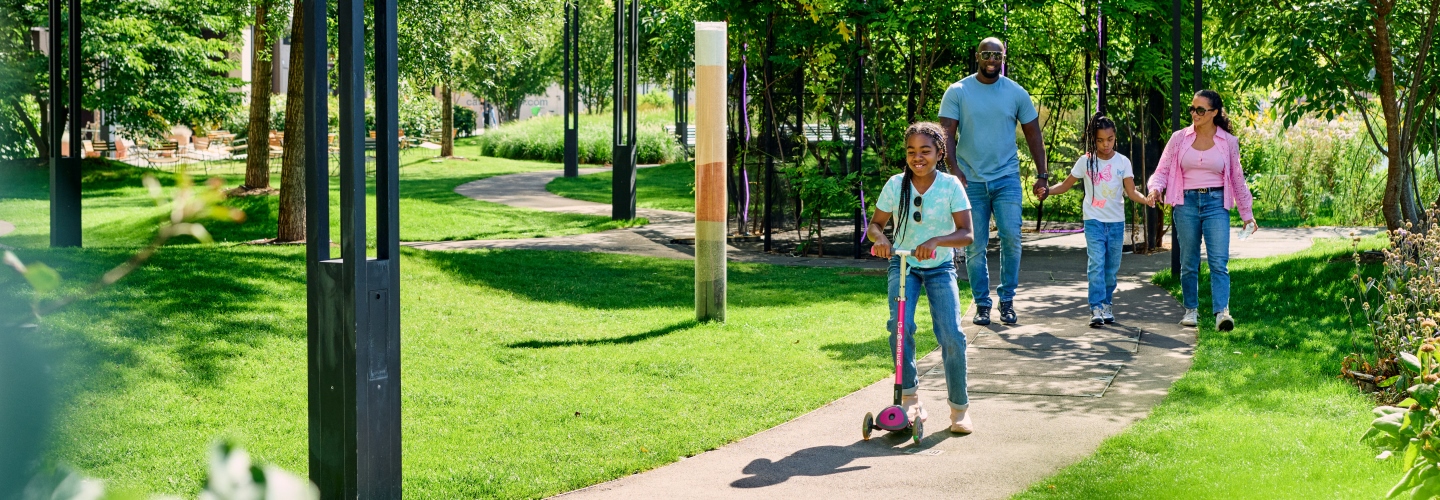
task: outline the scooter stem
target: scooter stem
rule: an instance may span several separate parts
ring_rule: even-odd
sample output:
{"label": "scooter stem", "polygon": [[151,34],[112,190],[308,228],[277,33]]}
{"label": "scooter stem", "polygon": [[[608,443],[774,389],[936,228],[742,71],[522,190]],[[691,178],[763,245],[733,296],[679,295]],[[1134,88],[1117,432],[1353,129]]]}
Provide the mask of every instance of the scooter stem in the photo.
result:
{"label": "scooter stem", "polygon": [[901,404],[903,388],[904,344],[906,332],[906,284],[908,276],[908,257],[913,253],[909,250],[895,250],[894,254],[899,257],[900,263],[899,290],[897,299],[898,303],[897,330],[896,343],[894,351],[895,355],[895,367],[894,400],[897,406]]}

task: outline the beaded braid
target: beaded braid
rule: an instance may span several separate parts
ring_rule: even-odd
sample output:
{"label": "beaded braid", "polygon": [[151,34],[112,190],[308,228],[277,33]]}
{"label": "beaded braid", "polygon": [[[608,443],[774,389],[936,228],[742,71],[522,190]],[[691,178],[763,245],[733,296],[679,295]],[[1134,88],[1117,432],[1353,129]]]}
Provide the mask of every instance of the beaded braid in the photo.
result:
{"label": "beaded braid", "polygon": [[[946,158],[944,129],[936,122],[918,122],[907,127],[904,136],[906,140],[915,135],[925,135],[932,140],[939,154],[939,158],[937,162],[937,168],[945,162]],[[897,212],[898,218],[895,226],[894,243],[898,244],[904,226],[908,223],[911,207],[910,203],[913,178],[913,171],[907,163],[904,168],[902,183],[900,190],[900,206]]]}

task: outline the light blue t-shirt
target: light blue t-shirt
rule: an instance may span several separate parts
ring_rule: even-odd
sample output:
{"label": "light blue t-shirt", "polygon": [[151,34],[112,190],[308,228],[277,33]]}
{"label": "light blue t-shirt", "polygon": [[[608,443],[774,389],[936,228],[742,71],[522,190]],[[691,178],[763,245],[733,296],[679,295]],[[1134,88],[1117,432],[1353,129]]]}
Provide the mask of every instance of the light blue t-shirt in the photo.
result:
{"label": "light blue t-shirt", "polygon": [[[956,228],[952,213],[969,210],[971,206],[964,188],[957,177],[943,172],[936,172],[937,178],[927,191],[922,194],[911,188],[909,210],[900,210],[899,203],[904,174],[896,174],[887,181],[877,201],[877,209],[893,214],[895,227],[900,228],[892,242],[893,248],[911,250],[933,237],[946,235],[954,232]],[[912,256],[907,257],[909,264],[916,267],[932,268],[953,260],[953,247],[937,247],[935,257],[921,261]],[[913,214],[918,211],[922,219],[917,224]],[[920,199],[920,208],[916,209],[915,202]],[[902,216],[905,222],[901,226]]]}
{"label": "light blue t-shirt", "polygon": [[1016,144],[1016,126],[1036,119],[1038,115],[1027,91],[1012,80],[1002,76],[994,84],[984,84],[973,75],[953,84],[946,90],[940,105],[939,117],[957,120],[956,159],[960,169],[967,179],[987,182],[1019,172],[1018,150]]}

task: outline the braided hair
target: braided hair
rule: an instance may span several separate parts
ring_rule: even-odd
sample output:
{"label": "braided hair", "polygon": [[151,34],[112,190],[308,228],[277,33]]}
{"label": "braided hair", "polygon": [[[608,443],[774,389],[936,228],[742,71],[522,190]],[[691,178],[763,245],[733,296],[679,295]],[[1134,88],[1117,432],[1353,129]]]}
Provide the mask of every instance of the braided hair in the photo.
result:
{"label": "braided hair", "polygon": [[1093,183],[1098,170],[1097,157],[1097,148],[1098,132],[1101,130],[1115,130],[1117,125],[1109,118],[1101,113],[1097,112],[1092,116],[1087,125],[1082,138],[1087,158],[1087,173]]}
{"label": "braided hair", "polygon": [[[900,189],[900,200],[893,240],[898,245],[904,227],[910,218],[912,186],[914,174],[908,163],[904,167],[902,182]],[[944,130],[937,122],[918,122],[907,127],[904,137],[907,142],[911,136],[922,135],[931,139],[938,154],[937,168],[946,161],[946,152],[944,148],[946,134]]]}

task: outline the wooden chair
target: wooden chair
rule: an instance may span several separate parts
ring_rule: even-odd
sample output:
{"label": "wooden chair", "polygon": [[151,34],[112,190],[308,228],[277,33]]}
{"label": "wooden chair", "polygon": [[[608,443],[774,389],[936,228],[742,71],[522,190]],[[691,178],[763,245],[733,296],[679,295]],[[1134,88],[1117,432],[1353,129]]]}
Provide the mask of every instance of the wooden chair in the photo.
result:
{"label": "wooden chair", "polygon": [[174,170],[174,165],[179,162],[179,143],[172,140],[167,140],[158,142],[155,146],[148,148],[144,155],[146,161],[152,168],[164,164],[172,166],[172,173]]}

